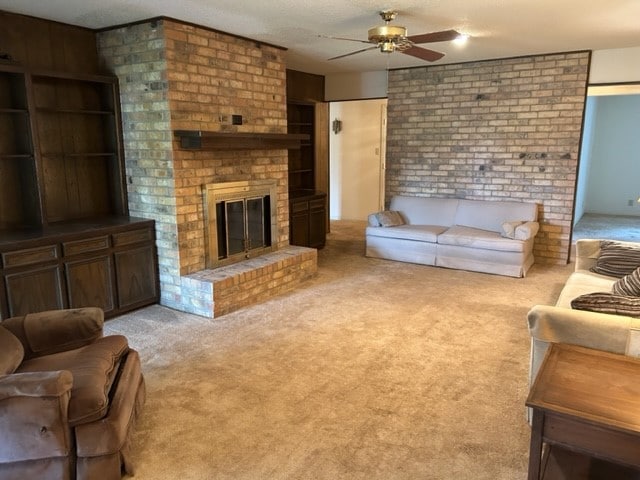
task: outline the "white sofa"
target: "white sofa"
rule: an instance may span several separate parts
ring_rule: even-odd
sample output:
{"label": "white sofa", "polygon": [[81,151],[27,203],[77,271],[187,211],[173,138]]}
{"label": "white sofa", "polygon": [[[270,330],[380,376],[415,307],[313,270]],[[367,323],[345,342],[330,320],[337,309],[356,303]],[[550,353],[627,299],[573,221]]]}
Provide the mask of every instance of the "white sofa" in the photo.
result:
{"label": "white sofa", "polygon": [[[536,305],[528,312],[528,326],[531,338],[531,352],[529,378],[532,385],[550,343],[567,343],[610,352],[640,357],[640,319],[624,315],[572,309],[571,302],[581,295],[598,292],[611,292],[614,284],[620,278],[594,273],[590,269],[595,265],[599,255],[602,240],[582,239],[576,242],[576,255],[574,271],[567,280],[555,305]],[[640,243],[620,242],[633,246],[640,248]]]}
{"label": "white sofa", "polygon": [[[539,228],[537,220],[538,204],[509,201],[492,201],[406,196],[393,196],[388,211],[399,211],[404,224],[395,226],[381,226],[379,214],[369,214],[369,223],[366,229],[366,256],[422,264],[518,277],[523,277],[534,262],[533,251],[534,238]],[[512,231],[504,231],[511,225]]]}

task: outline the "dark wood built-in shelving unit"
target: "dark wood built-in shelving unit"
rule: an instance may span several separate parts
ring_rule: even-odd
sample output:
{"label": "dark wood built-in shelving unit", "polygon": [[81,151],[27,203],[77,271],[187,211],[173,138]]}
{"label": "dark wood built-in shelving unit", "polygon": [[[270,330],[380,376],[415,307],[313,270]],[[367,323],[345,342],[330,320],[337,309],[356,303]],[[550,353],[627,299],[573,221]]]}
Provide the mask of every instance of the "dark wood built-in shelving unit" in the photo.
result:
{"label": "dark wood built-in shelving unit", "polygon": [[126,194],[118,87],[116,77],[31,69],[13,65],[0,65],[0,319],[50,309],[95,306],[103,308],[107,317],[157,301],[159,296],[154,221],[129,217]]}
{"label": "dark wood built-in shelving unit", "polygon": [[318,248],[322,248],[325,244],[326,233],[329,225],[327,200],[328,184],[328,105],[324,100],[324,77],[291,70],[287,70],[287,116],[288,134],[293,135],[304,135],[308,138],[303,141],[298,149],[290,149],[288,153],[288,172],[290,227],[290,244]]}

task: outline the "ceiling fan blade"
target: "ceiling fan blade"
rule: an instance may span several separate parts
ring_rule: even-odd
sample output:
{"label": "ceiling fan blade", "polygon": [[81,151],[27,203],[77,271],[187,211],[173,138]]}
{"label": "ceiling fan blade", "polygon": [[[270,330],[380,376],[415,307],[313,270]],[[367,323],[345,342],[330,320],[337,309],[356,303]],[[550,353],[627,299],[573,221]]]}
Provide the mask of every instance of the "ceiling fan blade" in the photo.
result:
{"label": "ceiling fan blade", "polygon": [[455,30],[446,30],[444,31],[434,32],[428,33],[409,36],[407,38],[414,43],[418,44],[439,42],[446,41],[450,41],[458,38],[461,34]]}
{"label": "ceiling fan blade", "polygon": [[324,35],[318,35],[318,37],[330,39],[339,40],[350,41],[364,43],[370,44],[371,42],[364,40],[341,37],[337,37]]}
{"label": "ceiling fan blade", "polygon": [[[379,48],[377,47],[379,46],[375,45],[374,46],[356,51],[349,53],[333,57],[328,59],[329,60],[333,60],[342,58],[360,53]],[[412,48],[416,48],[418,47],[414,47]]]}
{"label": "ceiling fan blade", "polygon": [[401,51],[401,53],[406,54],[428,61],[432,62],[444,57],[444,54],[439,52],[415,46],[406,49]]}

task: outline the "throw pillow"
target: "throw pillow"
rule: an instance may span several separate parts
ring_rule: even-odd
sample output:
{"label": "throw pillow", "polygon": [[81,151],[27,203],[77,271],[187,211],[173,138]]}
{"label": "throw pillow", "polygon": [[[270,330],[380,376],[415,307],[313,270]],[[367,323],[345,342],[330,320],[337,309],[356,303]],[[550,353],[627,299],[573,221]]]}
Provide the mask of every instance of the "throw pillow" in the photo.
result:
{"label": "throw pillow", "polygon": [[2,326],[0,326],[0,375],[7,375],[13,373],[18,366],[22,363],[24,355],[24,349],[22,343],[8,330]]}
{"label": "throw pillow", "polygon": [[640,266],[640,247],[620,242],[612,241],[601,241],[599,254],[595,264],[591,269],[592,272],[615,277],[622,277],[631,273]]}
{"label": "throw pillow", "polygon": [[636,268],[632,273],[621,278],[614,283],[612,291],[616,294],[630,296],[640,296],[640,268]]}
{"label": "throw pillow", "polygon": [[375,214],[379,224],[383,227],[389,227],[403,225],[406,223],[398,211],[382,211]]}
{"label": "throw pillow", "polygon": [[632,317],[640,317],[640,298],[614,294],[609,292],[597,292],[593,293],[585,294],[575,298],[570,302],[573,309],[590,311],[602,313],[631,316]]}
{"label": "throw pillow", "polygon": [[516,228],[524,222],[521,221],[507,221],[502,224],[502,228],[501,235],[506,238],[515,239]]}

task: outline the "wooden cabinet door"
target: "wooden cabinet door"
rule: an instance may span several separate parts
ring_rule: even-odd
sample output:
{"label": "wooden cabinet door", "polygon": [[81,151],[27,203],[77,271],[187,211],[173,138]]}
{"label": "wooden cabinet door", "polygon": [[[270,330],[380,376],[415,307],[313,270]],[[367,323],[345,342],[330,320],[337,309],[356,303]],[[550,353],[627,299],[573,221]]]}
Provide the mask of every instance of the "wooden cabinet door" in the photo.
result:
{"label": "wooden cabinet door", "polygon": [[309,241],[309,236],[308,227],[309,221],[308,206],[308,201],[295,201],[290,203],[290,245],[307,246]]}
{"label": "wooden cabinet door", "polygon": [[326,233],[326,208],[319,208],[317,209],[310,209],[309,216],[309,242],[308,246],[315,248],[321,248],[325,245]]}
{"label": "wooden cabinet door", "polygon": [[148,303],[157,297],[157,289],[154,248],[151,244],[129,250],[114,253],[116,278],[117,283],[118,305],[119,308],[127,308]]}
{"label": "wooden cabinet door", "polygon": [[50,265],[10,274],[5,276],[8,311],[10,317],[26,315],[28,313],[65,308],[63,290],[59,265]]}
{"label": "wooden cabinet door", "polygon": [[112,266],[110,257],[105,255],[99,257],[68,262],[65,262],[65,270],[68,293],[69,308],[92,307],[99,307],[103,309],[106,314],[112,311],[115,307],[113,291],[113,286]]}

